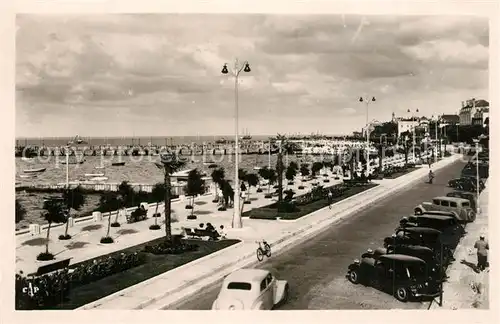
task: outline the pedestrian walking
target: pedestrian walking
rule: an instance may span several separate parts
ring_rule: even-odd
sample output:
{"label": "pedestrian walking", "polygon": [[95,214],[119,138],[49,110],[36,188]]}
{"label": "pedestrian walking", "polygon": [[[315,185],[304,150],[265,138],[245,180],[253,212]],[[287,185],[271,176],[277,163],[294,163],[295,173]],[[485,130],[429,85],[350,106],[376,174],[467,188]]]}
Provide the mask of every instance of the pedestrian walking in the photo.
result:
{"label": "pedestrian walking", "polygon": [[479,240],[475,242],[474,247],[477,251],[477,259],[478,257],[477,268],[480,271],[486,270],[485,269],[487,265],[487,253],[488,255],[489,246],[486,240],[484,235],[480,235]]}
{"label": "pedestrian walking", "polygon": [[331,190],[329,190],[328,193],[328,197],[329,209],[331,209],[332,208],[333,194]]}
{"label": "pedestrian walking", "polygon": [[432,171],[433,170],[430,170],[428,175],[429,179],[429,184],[432,184],[433,183],[434,175]]}

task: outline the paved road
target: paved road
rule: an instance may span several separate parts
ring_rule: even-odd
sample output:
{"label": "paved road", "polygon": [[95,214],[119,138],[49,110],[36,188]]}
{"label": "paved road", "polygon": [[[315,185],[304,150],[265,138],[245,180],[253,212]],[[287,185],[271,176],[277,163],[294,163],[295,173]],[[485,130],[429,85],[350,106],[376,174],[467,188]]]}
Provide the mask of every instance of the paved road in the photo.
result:
{"label": "paved road", "polygon": [[[347,220],[328,229],[316,237],[277,256],[274,256],[259,266],[273,271],[277,278],[289,280],[291,290],[289,301],[279,309],[287,310],[294,309],[298,310],[309,309],[321,310],[328,309],[416,309],[428,307],[428,303],[400,303],[391,296],[368,287],[350,284],[345,277],[347,267],[354,259],[359,257],[368,248],[375,248],[382,245],[382,238],[392,234],[402,216],[411,215],[416,204],[451,190],[445,186],[449,179],[458,176],[464,163],[457,162],[436,172],[435,184],[431,185],[422,182],[407,190],[377,203]],[[211,288],[180,305],[175,309],[194,310],[208,310],[216,297],[220,286],[220,282]]]}

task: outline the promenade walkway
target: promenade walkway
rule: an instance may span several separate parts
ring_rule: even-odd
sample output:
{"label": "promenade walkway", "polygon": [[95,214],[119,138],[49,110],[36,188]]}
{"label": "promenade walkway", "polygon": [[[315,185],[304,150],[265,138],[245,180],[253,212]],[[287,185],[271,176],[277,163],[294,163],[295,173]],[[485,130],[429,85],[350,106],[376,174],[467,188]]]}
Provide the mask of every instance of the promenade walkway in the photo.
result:
{"label": "promenade walkway", "polygon": [[489,309],[489,266],[484,272],[476,272],[475,267],[477,263],[477,256],[474,248],[474,244],[482,233],[488,239],[493,233],[489,230],[488,225],[489,213],[488,206],[490,186],[487,181],[486,187],[481,193],[479,198],[480,212],[476,219],[473,223],[467,225],[466,230],[467,234],[462,239],[456,248],[454,256],[456,261],[448,267],[447,274],[449,277],[443,288],[443,304],[441,308],[437,302],[432,303],[430,309],[445,309],[449,310],[466,309]]}
{"label": "promenade walkway", "polygon": [[[150,230],[149,226],[155,223],[154,215],[157,204],[150,204],[148,211],[148,220],[127,224],[124,216],[119,216],[120,227],[110,229],[110,236],[116,241],[111,244],[99,244],[101,237],[106,235],[109,213],[104,213],[102,221],[95,221],[89,216],[86,221],[75,222],[73,227],[70,227],[68,232],[73,238],[65,241],[58,240],[59,235],[64,234],[65,225],[52,227],[50,232],[49,251],[60,261],[71,257],[71,264],[80,262],[165,236],[164,219],[164,206],[162,202],[158,207],[158,212],[163,215],[157,220],[161,230]],[[245,230],[234,231],[230,230],[233,212],[232,208],[225,211],[217,211],[218,205],[212,202],[214,193],[195,198],[195,213],[197,220],[187,220],[187,216],[191,214],[191,210],[185,209],[186,204],[190,204],[190,199],[185,198],[172,202],[172,234],[182,234],[182,227],[198,228],[199,224],[210,222],[218,229],[221,224],[225,227],[228,238],[246,239],[258,236],[267,237],[276,228],[267,226],[270,221],[244,218]],[[16,272],[21,270],[26,274],[35,273],[39,266],[55,261],[44,262],[36,260],[36,256],[45,249],[46,235],[46,227],[37,235],[32,235],[28,233],[16,235]],[[251,204],[244,204],[244,211],[266,205],[278,199],[276,198],[269,199],[264,197],[267,192],[267,185],[261,193],[257,193],[255,188],[251,188],[249,197]],[[298,177],[293,186],[288,186],[298,194],[306,192],[312,188],[313,181],[301,182]],[[328,171],[329,183],[322,183],[325,187],[339,184],[342,180],[335,180],[335,175]],[[115,221],[117,213],[113,211],[111,222]],[[324,177],[320,175],[316,181],[321,182]],[[280,226],[286,227],[286,222],[279,222]],[[299,185],[304,185],[304,189],[298,189]],[[288,187],[285,182],[284,189]]]}
{"label": "promenade walkway", "polygon": [[[274,255],[294,245],[299,244],[331,225],[338,222],[373,203],[398,191],[426,177],[428,170],[427,166],[396,179],[380,181],[380,185],[357,195],[336,203],[331,210],[327,207],[293,221],[271,221],[251,222],[255,220],[244,220],[244,229],[231,232],[231,235],[237,235],[244,237],[243,242],[190,263],[103,298],[79,309],[159,309],[174,305],[204,289],[238,268],[248,266],[256,263],[255,253],[256,247],[255,240],[265,238],[271,244]],[[437,170],[459,159],[458,154],[434,164],[432,169]]]}

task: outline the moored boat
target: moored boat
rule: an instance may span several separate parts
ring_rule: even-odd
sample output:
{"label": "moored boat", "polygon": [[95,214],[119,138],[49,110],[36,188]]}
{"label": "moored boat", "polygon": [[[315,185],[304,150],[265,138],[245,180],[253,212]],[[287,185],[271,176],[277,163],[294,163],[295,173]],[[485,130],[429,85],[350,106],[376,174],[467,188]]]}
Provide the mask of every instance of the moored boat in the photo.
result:
{"label": "moored boat", "polygon": [[36,168],[32,169],[26,169],[25,168],[24,173],[41,173],[47,170],[45,169],[47,168]]}
{"label": "moored boat", "polygon": [[100,177],[104,176],[104,173],[87,173],[83,175],[86,177]]}
{"label": "moored boat", "polygon": [[89,181],[104,181],[108,180],[108,177],[102,176],[97,176],[99,177],[90,178]]}
{"label": "moored boat", "polygon": [[36,178],[37,176],[37,174],[35,173],[31,174],[22,174],[18,176],[21,178]]}
{"label": "moored boat", "polygon": [[115,166],[124,166],[125,164],[125,162],[114,162],[110,165]]}

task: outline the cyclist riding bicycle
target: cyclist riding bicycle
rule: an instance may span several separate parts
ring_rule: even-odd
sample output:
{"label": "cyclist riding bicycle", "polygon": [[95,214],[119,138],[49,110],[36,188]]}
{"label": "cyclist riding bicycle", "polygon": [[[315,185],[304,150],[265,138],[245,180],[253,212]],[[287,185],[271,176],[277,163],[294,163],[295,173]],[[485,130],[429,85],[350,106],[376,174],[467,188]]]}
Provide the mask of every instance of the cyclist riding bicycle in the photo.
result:
{"label": "cyclist riding bicycle", "polygon": [[429,172],[428,178],[429,176],[429,183],[431,184],[433,183],[434,175],[431,169]]}

